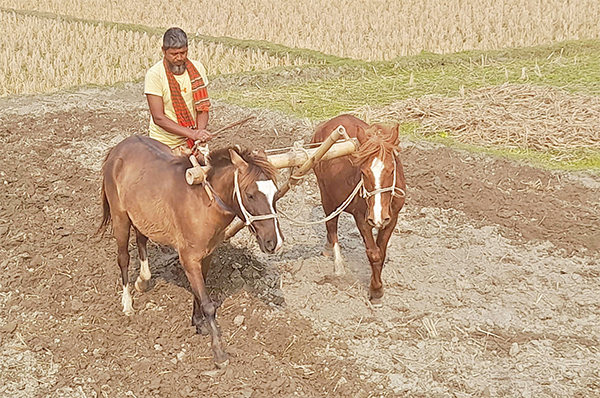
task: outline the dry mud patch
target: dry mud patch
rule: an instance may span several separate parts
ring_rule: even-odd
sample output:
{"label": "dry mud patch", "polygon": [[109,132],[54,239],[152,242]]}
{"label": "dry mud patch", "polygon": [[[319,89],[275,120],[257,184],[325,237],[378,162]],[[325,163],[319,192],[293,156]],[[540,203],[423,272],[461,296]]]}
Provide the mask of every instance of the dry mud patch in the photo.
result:
{"label": "dry mud patch", "polygon": [[[148,125],[145,104],[134,85],[121,90],[96,90],[2,100],[0,140],[5,153],[0,161],[0,367],[0,397],[133,397],[196,396],[244,397],[299,396],[529,397],[600,396],[599,301],[600,182],[597,176],[547,172],[501,160],[406,141],[403,156],[409,189],[407,204],[392,240],[383,277],[386,288],[384,309],[374,310],[369,306],[366,289],[370,272],[360,237],[349,215],[341,217],[340,238],[348,269],[346,277],[332,278],[332,261],[322,256],[326,229],[321,225],[302,227],[281,219],[286,241],[282,256],[266,256],[244,230],[218,251],[208,283],[221,305],[218,315],[232,363],[224,370],[214,370],[207,338],[195,335],[190,324],[191,302],[185,278],[172,250],[154,245],[149,249],[154,289],[134,298],[135,316],[123,317],[120,306],[120,283],[113,239],[94,236],[99,219],[99,167],[106,150],[130,134],[142,134]],[[310,134],[311,124],[278,115],[215,104],[214,129],[253,113],[258,117],[246,126],[214,140],[215,147],[238,143],[265,148],[285,147]],[[314,220],[323,216],[312,175],[278,203],[281,210],[296,220]],[[132,277],[137,275],[136,249],[132,246]]]}

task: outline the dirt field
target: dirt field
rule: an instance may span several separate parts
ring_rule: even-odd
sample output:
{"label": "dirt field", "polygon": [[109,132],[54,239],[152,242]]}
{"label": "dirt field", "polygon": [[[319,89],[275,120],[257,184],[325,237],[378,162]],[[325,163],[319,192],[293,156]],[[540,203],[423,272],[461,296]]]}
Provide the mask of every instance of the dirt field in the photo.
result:
{"label": "dirt field", "polygon": [[[286,248],[281,256],[266,256],[245,230],[218,251],[208,283],[214,297],[222,303],[217,315],[232,363],[223,370],[214,369],[208,337],[195,335],[190,323],[192,304],[185,276],[172,249],[149,245],[153,289],[134,296],[135,315],[126,318],[121,311],[121,290],[114,239],[94,235],[99,222],[99,168],[106,150],[130,134],[145,133],[148,116],[140,84],[116,89],[88,89],[71,93],[0,100],[0,137],[3,153],[0,163],[0,397],[327,397],[600,397],[600,176],[547,172],[502,160],[420,143],[405,142],[402,157],[407,177],[408,201],[391,242],[383,275],[386,290],[383,309],[371,309],[366,296],[370,272],[361,239],[349,215],[342,216],[339,235],[349,271],[345,278],[333,278],[333,262],[321,254],[325,241],[325,226],[298,227],[282,219]],[[237,144],[268,148],[284,147],[311,135],[311,124],[269,112],[254,113],[258,119],[213,141],[214,147]],[[313,175],[279,202],[279,208],[291,217],[313,221],[323,216]],[[254,112],[215,104],[212,130]],[[138,274],[137,250],[131,245],[133,278]]]}

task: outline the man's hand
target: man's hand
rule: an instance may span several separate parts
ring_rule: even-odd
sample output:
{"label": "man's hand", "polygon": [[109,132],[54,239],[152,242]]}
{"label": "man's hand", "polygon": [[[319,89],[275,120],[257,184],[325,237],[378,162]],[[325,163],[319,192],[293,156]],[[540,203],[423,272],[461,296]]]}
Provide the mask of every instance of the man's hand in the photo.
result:
{"label": "man's hand", "polygon": [[189,137],[190,138],[195,141],[199,141],[203,143],[207,142],[212,139],[212,134],[208,131],[204,129],[191,129],[191,133]]}

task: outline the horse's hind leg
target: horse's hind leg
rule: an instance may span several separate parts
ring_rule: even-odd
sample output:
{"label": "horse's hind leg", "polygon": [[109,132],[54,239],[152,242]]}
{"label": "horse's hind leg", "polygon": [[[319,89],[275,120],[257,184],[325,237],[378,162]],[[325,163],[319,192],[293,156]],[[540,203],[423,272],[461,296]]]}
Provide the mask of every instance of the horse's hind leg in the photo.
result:
{"label": "horse's hind leg", "polygon": [[345,274],[345,267],[339,244],[337,230],[338,232],[338,222],[339,216],[326,222],[327,236],[327,240],[326,251],[333,251],[334,271],[334,275],[341,275]]}
{"label": "horse's hind leg", "polygon": [[149,281],[151,277],[151,273],[148,262],[147,249],[147,244],[148,238],[144,235],[136,228],[134,227],[136,234],[136,242],[137,244],[140,262],[140,270],[139,275],[134,285],[137,291],[141,293],[146,291],[149,285]]}
{"label": "horse's hind leg", "polygon": [[122,300],[123,310],[124,314],[128,316],[133,314],[132,295],[131,287],[129,284],[128,269],[130,258],[128,250],[129,238],[131,223],[128,217],[126,216],[114,217],[113,215],[113,229],[118,249],[118,254],[117,261],[121,271],[123,289]]}

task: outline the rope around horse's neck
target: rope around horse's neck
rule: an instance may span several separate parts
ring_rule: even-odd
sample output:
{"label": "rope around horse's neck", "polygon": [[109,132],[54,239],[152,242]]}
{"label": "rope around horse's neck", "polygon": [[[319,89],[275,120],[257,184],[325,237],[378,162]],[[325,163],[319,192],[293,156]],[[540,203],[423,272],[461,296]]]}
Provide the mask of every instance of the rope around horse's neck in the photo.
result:
{"label": "rope around horse's neck", "polygon": [[282,215],[289,221],[293,224],[304,226],[308,226],[313,225],[324,223],[338,216],[346,209],[358,193],[363,185],[362,177],[356,186],[353,191],[347,199],[332,213],[323,219],[315,221],[310,222],[298,221],[285,214],[282,210],[278,210],[278,214]]}
{"label": "rope around horse's neck", "polygon": [[405,197],[405,191],[402,189],[395,186],[396,182],[396,172],[397,166],[394,158],[393,184],[389,187],[376,189],[372,191],[367,191],[364,187],[364,181],[362,177],[348,198],[331,214],[323,219],[311,222],[298,221],[292,218],[279,209],[277,213],[282,215],[293,224],[304,226],[314,225],[324,223],[336,217],[346,209],[358,193],[362,186],[363,190],[362,196],[365,200],[377,194],[389,192],[391,191],[393,197]]}

